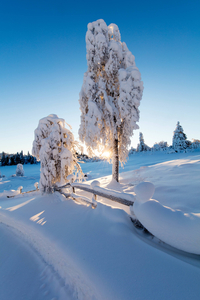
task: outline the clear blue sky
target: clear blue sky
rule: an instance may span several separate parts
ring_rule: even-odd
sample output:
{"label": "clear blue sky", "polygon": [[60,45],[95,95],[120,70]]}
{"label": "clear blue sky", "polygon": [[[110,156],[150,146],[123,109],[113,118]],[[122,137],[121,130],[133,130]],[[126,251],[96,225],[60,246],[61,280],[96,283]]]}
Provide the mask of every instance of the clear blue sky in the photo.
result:
{"label": "clear blue sky", "polygon": [[137,146],[139,131],[143,132],[145,141],[150,146],[162,140],[166,141],[171,144],[172,137],[177,121],[181,123],[188,139],[196,138],[200,139],[200,19],[200,1],[178,1],[174,0],[162,1],[63,1],[1,0],[0,5],[0,147],[0,152],[4,151],[11,153],[24,150],[24,153],[31,150],[34,137],[34,130],[38,125],[39,119],[53,113],[65,119],[72,127],[75,138],[78,138],[78,130],[80,122],[80,113],[78,100],[83,80],[83,74],[87,71],[85,36],[87,29],[87,24],[98,19],[104,19],[107,24],[116,23],[120,30],[122,39],[134,55],[144,83],[144,91],[140,109],[140,129],[136,131],[132,139],[132,146]]}

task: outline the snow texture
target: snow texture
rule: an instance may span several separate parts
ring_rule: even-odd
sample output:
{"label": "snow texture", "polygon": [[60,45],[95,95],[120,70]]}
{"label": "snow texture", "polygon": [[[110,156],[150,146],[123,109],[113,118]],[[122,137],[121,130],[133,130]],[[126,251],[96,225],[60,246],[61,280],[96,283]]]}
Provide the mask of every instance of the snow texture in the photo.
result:
{"label": "snow texture", "polygon": [[[107,25],[103,20],[98,20],[88,24],[88,29],[86,35],[86,42],[88,71],[85,73],[79,101],[81,113],[81,123],[79,131],[80,140],[85,143],[90,154],[95,149],[100,151],[102,146],[108,151],[113,152],[114,141],[118,139],[119,155],[119,162],[125,163],[128,153],[128,147],[130,144],[130,138],[133,134],[133,130],[139,128],[136,123],[139,121],[139,107],[143,91],[143,84],[141,80],[141,76],[139,71],[135,64],[135,58],[129,50],[124,42],[121,42],[121,37],[118,26],[114,24]],[[113,155],[112,162],[116,159]]]}

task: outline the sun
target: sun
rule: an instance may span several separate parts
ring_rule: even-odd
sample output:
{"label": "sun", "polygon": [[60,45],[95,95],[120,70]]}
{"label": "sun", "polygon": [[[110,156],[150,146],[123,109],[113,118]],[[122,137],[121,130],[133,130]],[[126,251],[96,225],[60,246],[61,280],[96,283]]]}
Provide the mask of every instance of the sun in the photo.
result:
{"label": "sun", "polygon": [[103,157],[106,158],[110,158],[111,156],[111,152],[109,151],[104,151],[102,154]]}

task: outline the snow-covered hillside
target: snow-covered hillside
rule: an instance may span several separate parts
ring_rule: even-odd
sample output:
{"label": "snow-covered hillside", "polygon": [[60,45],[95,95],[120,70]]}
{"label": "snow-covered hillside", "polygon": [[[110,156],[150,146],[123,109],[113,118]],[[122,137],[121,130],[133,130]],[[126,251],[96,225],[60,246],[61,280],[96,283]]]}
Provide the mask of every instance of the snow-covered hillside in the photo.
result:
{"label": "snow-covered hillside", "polygon": [[[111,184],[111,165],[103,161],[82,164],[83,171],[87,174],[89,180],[98,179],[102,187],[112,188],[135,195],[134,190],[136,185],[144,181],[151,181],[155,187],[155,192],[152,199],[143,203],[137,198],[133,208],[135,214],[147,229],[157,237],[136,228],[131,221],[129,207],[98,197],[98,204],[96,209],[78,204],[72,200],[67,200],[57,192],[52,195],[42,195],[38,192],[20,195],[13,198],[6,198],[7,190],[17,190],[18,186],[23,186],[23,191],[34,190],[34,183],[39,180],[39,165],[24,165],[25,177],[9,177],[15,173],[16,167],[0,167],[1,174],[6,176],[0,180],[0,238],[1,242],[0,293],[0,299],[4,300],[61,299],[101,299],[130,300],[134,299],[155,300],[199,299],[200,263],[200,256],[192,253],[200,253],[199,235],[200,231],[200,152],[171,154],[157,153],[139,153],[131,155],[124,169],[120,169],[120,185]],[[80,194],[92,197],[87,193],[76,190]],[[87,180],[85,184],[91,184]]]}

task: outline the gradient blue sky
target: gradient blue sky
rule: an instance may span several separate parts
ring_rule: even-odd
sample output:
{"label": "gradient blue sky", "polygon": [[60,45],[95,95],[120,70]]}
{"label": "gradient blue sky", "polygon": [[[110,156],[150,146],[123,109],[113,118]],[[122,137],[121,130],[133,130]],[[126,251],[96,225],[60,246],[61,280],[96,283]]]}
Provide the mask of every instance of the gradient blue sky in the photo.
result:
{"label": "gradient blue sky", "polygon": [[143,132],[145,141],[150,146],[162,140],[166,141],[171,144],[172,136],[178,120],[181,124],[189,140],[196,138],[200,139],[200,10],[200,1],[148,1],[53,1],[1,0],[0,5],[0,148],[0,152],[4,151],[11,153],[24,150],[24,154],[31,150],[34,137],[34,130],[38,125],[39,119],[53,113],[65,119],[72,127],[75,138],[78,138],[78,130],[80,122],[80,113],[78,100],[83,80],[83,74],[87,70],[85,36],[87,29],[87,24],[98,19],[104,19],[107,24],[116,23],[120,30],[122,39],[134,55],[144,83],[144,91],[140,109],[139,130],[135,131],[132,141],[132,146],[137,147],[139,131]]}

